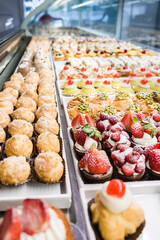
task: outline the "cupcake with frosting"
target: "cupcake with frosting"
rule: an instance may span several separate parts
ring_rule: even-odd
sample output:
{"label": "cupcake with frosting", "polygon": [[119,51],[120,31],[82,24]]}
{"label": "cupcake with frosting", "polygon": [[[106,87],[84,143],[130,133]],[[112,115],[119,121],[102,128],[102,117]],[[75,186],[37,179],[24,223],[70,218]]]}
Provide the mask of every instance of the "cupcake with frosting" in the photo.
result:
{"label": "cupcake with frosting", "polygon": [[110,93],[114,93],[115,91],[112,87],[110,80],[105,80],[105,82],[104,80],[102,84],[99,88],[98,86],[98,90],[99,92]]}
{"label": "cupcake with frosting", "polygon": [[138,86],[135,87],[135,91],[138,92],[150,92],[151,91],[150,86],[148,83],[149,82],[145,79],[142,79],[142,81],[141,79],[138,85]]}
{"label": "cupcake with frosting", "polygon": [[103,81],[103,75],[102,74],[98,74],[94,82],[94,87],[97,88],[101,86]]}
{"label": "cupcake with frosting", "polygon": [[157,77],[153,74],[149,72],[147,72],[145,76],[145,80],[146,78],[148,82],[148,85],[149,83],[151,90],[154,85],[155,80]]}
{"label": "cupcake with frosting", "polygon": [[129,78],[131,86],[135,86],[134,87],[138,85],[140,78],[138,77],[137,76],[135,73],[131,73]]}
{"label": "cupcake with frosting", "polygon": [[147,69],[145,68],[139,68],[141,69],[137,69],[136,72],[137,77],[144,77],[147,72]]}
{"label": "cupcake with frosting", "polygon": [[151,72],[157,76],[160,76],[160,68],[155,67],[151,67],[150,70]]}
{"label": "cupcake with frosting", "polygon": [[80,91],[76,86],[75,82],[72,80],[68,80],[65,86],[63,91],[63,95],[65,95],[72,96],[73,94],[73,96],[79,94],[80,92]]}
{"label": "cupcake with frosting", "polygon": [[118,74],[114,74],[112,80],[112,87],[117,88],[121,86],[122,84],[122,83],[120,79],[120,75]]}
{"label": "cupcake with frosting", "polygon": [[125,92],[130,93],[134,93],[134,91],[131,86],[130,81],[129,79],[125,79],[124,81],[123,79],[122,86],[117,89],[118,92]]}
{"label": "cupcake with frosting", "polygon": [[83,74],[80,81],[77,83],[77,87],[81,89],[84,85],[86,80],[88,79],[88,75],[84,74]]}
{"label": "cupcake with frosting", "polygon": [[160,78],[156,79],[155,79],[152,86],[151,85],[151,89],[156,91],[160,91]]}
{"label": "cupcake with frosting", "polygon": [[81,94],[87,94],[88,95],[89,94],[90,95],[98,93],[97,92],[97,91],[94,87],[93,82],[90,80],[86,80],[88,81],[85,81],[84,85],[81,90]]}
{"label": "cupcake with frosting", "polygon": [[105,78],[109,78],[114,77],[112,76],[118,72],[110,66],[106,68],[103,73],[104,77]]}

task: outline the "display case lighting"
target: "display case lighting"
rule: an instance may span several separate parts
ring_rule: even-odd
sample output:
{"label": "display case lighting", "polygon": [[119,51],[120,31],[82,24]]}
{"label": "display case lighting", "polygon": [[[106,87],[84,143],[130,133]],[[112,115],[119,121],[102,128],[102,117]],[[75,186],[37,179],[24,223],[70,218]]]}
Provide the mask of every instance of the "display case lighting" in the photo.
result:
{"label": "display case lighting", "polygon": [[96,1],[92,0],[91,1],[83,2],[85,3],[75,5],[70,8],[73,9],[79,8],[85,6],[86,6],[93,3],[94,2]]}

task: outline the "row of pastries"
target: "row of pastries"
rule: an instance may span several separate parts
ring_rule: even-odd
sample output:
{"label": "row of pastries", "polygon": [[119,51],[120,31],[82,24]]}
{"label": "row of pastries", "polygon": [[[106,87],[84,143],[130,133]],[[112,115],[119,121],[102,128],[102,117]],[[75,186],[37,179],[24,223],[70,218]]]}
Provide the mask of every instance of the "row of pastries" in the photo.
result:
{"label": "row of pastries", "polygon": [[[0,173],[0,182],[5,185],[17,185],[26,182],[31,177],[31,165],[33,164],[33,170],[37,178],[41,181],[48,183],[54,183],[59,181],[63,175],[64,171],[64,165],[62,157],[59,154],[61,149],[59,137],[59,124],[57,121],[57,110],[55,98],[55,91],[53,81],[53,74],[47,53],[42,45],[41,47],[34,56],[34,60],[30,69],[26,76],[22,76],[21,73],[16,73],[12,75],[9,81],[5,82],[3,91],[0,94],[0,134],[1,150]],[[30,45],[34,45],[31,40]],[[33,39],[33,43],[37,40]],[[30,166],[29,162],[33,162]]]}

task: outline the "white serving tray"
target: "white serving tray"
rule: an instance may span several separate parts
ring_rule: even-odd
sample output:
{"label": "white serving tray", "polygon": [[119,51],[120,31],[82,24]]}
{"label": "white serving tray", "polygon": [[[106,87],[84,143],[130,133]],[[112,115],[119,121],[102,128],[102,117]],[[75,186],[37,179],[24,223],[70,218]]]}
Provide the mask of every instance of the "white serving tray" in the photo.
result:
{"label": "white serving tray", "polygon": [[[149,182],[147,185],[142,183],[138,186],[132,187],[134,186],[130,186],[131,191],[132,191],[136,200],[140,205],[144,211],[146,223],[146,225],[143,231],[143,240],[150,240],[154,239],[155,240],[159,240],[160,238],[160,229],[159,225],[160,219],[160,185],[156,185],[154,186]],[[97,191],[100,190],[101,186],[99,185],[95,185],[97,186],[90,186],[90,189],[80,189],[80,193],[82,202],[83,209],[85,217],[86,225],[89,238],[89,240],[96,240],[95,235],[92,229],[89,218],[88,213],[88,207],[87,205],[90,200],[95,197]]]}

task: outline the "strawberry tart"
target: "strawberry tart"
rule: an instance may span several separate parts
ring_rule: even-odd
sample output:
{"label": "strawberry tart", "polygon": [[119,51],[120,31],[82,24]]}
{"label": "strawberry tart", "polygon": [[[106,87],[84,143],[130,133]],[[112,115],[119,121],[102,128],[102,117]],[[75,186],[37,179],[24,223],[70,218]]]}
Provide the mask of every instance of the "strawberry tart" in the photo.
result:
{"label": "strawberry tart", "polygon": [[99,183],[104,182],[110,179],[112,175],[113,171],[113,167],[111,165],[107,155],[104,151],[100,151],[94,148],[90,148],[85,154],[82,159],[78,162],[79,169],[83,177],[86,181],[87,182],[95,183]]}
{"label": "strawberry tart", "polygon": [[63,212],[57,208],[53,207],[39,199],[25,199],[22,206],[15,208],[8,208],[5,213],[3,219],[1,219],[0,228],[0,239],[3,240],[7,239],[8,240],[18,240],[37,239],[46,240],[44,239],[53,240],[73,240],[74,238],[68,221]]}
{"label": "strawberry tart", "polygon": [[88,204],[88,209],[90,221],[92,227],[96,236],[96,240],[137,240],[142,236],[142,232],[144,228],[145,224],[144,212],[139,205],[135,200],[131,192],[124,183],[124,182],[118,179],[114,179],[107,182],[102,185],[101,189],[97,193],[94,199],[90,200]]}

